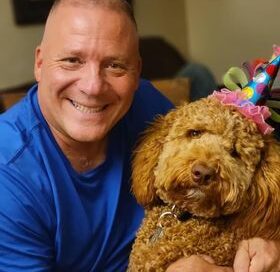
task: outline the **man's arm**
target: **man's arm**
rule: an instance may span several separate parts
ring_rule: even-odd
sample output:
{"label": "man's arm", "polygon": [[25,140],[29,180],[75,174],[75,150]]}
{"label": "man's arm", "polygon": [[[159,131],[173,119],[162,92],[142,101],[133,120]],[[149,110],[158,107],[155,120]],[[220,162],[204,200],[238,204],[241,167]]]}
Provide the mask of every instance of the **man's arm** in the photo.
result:
{"label": "man's arm", "polygon": [[214,264],[210,257],[206,256],[198,256],[194,255],[188,258],[182,258],[177,261],[169,266],[166,272],[183,272],[187,271],[196,272],[241,272],[280,272],[280,241],[265,240],[260,238],[253,238],[251,239],[242,241],[237,251],[236,256],[234,262],[234,269],[228,267],[224,267],[218,266]]}
{"label": "man's arm", "polygon": [[206,256],[202,256],[192,255],[191,257],[187,258],[182,258],[170,265],[166,271],[167,272],[185,272],[189,271],[194,272],[206,272],[204,271],[211,272],[233,272],[233,269],[228,267],[224,267],[216,266],[213,262],[210,257]]}
{"label": "man's arm", "polygon": [[0,167],[0,271],[11,272],[17,271],[40,272],[53,271],[53,244],[50,235],[44,222],[43,217],[47,218],[47,214],[42,211],[40,201],[41,199],[39,195],[33,193],[27,182],[13,174],[9,173],[9,170]]}
{"label": "man's arm", "polygon": [[280,241],[265,240],[260,238],[253,238],[251,239],[242,241],[239,246],[235,259],[234,264],[234,271],[237,272],[280,272]]}

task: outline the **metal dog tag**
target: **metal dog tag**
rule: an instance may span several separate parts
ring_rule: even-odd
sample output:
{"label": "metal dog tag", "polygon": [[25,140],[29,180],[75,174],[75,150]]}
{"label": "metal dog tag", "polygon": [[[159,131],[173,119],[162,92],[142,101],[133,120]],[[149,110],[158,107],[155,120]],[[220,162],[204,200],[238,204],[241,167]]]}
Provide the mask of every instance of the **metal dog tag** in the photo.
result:
{"label": "metal dog tag", "polygon": [[150,244],[151,243],[155,243],[159,238],[163,236],[163,228],[162,226],[158,226],[152,235],[149,239]]}
{"label": "metal dog tag", "polygon": [[150,237],[149,240],[150,243],[155,243],[158,239],[162,237],[164,232],[163,223],[163,219],[170,216],[176,219],[177,219],[177,215],[174,213],[175,205],[173,205],[171,209],[171,211],[166,211],[162,213],[159,217],[159,219],[156,230],[154,232]]}

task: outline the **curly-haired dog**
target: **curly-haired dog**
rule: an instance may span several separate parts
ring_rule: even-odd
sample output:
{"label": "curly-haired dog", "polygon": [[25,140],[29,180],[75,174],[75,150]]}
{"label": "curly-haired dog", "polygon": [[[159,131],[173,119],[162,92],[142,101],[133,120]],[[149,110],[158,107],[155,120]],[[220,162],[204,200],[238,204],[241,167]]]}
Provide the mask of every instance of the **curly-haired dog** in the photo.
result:
{"label": "curly-haired dog", "polygon": [[206,254],[212,256],[216,263],[220,265],[232,265],[238,243],[242,239],[256,236],[271,239],[280,239],[280,145],[270,136],[265,136],[260,133],[255,123],[245,117],[233,106],[224,105],[214,97],[210,97],[192,103],[182,105],[165,116],[159,117],[145,134],[142,142],[136,151],[133,166],[133,183],[132,188],[138,202],[146,207],[146,215],[138,234],[130,258],[129,271],[165,271],[169,264],[183,256],[189,256],[193,254]]}

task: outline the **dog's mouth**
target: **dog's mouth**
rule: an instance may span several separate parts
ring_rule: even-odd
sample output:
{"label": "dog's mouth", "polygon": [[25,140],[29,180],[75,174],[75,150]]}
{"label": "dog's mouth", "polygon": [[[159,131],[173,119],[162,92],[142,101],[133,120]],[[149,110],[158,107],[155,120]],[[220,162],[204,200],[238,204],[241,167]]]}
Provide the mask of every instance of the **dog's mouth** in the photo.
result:
{"label": "dog's mouth", "polygon": [[160,192],[161,198],[164,202],[172,205],[173,203],[182,213],[182,218],[188,217],[187,213],[200,217],[211,218],[220,216],[222,208],[221,205],[221,197],[217,187],[214,183],[212,186],[200,186],[196,185],[186,188],[177,187],[170,190]]}
{"label": "dog's mouth", "polygon": [[186,196],[185,194],[186,199],[193,200],[198,200],[202,198],[203,198],[204,194],[204,192],[200,189],[198,188],[200,187],[195,187],[197,188],[191,188],[186,190]]}

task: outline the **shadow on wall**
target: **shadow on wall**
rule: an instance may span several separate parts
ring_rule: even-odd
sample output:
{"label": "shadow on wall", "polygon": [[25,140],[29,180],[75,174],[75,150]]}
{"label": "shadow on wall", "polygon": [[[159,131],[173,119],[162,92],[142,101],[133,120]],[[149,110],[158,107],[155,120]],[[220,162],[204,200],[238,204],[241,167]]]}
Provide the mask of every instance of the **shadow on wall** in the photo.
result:
{"label": "shadow on wall", "polygon": [[149,80],[168,79],[176,77],[185,77],[191,80],[191,88],[188,100],[193,101],[206,96],[213,92],[217,87],[214,77],[208,68],[201,64],[190,62],[183,57],[174,46],[161,37],[156,36],[140,37],[140,52],[143,62],[142,72],[141,76]]}

